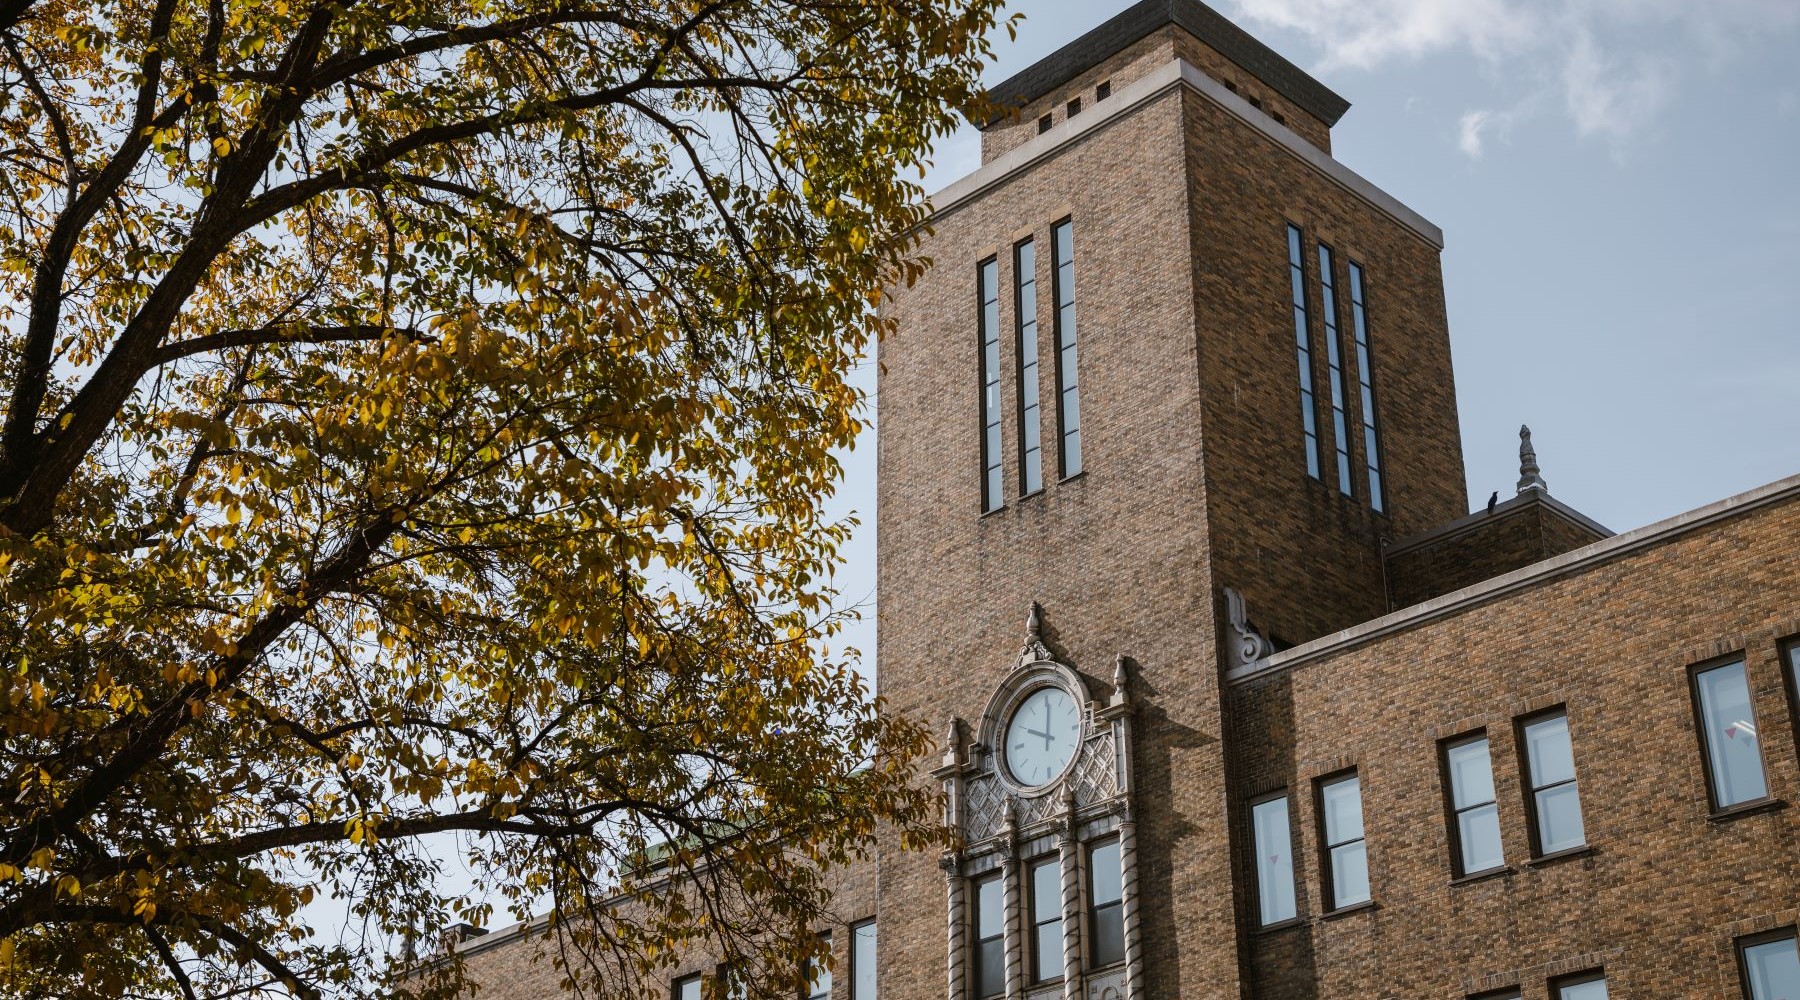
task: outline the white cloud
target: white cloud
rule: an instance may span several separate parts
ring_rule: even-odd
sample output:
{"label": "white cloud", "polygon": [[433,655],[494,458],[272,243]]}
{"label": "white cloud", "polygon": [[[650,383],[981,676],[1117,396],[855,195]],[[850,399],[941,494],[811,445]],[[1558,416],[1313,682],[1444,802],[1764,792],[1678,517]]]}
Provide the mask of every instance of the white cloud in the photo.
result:
{"label": "white cloud", "polygon": [[1251,21],[1295,31],[1309,38],[1321,48],[1320,70],[1375,69],[1392,61],[1466,52],[1488,65],[1496,79],[1544,80],[1511,111],[1470,110],[1460,118],[1457,143],[1468,156],[1480,157],[1487,147],[1486,139],[1533,112],[1559,106],[1581,136],[1598,136],[1621,144],[1650,124],[1678,90],[1684,65],[1696,63],[1718,71],[1745,47],[1771,35],[1800,28],[1800,3],[1795,0],[1235,0],[1237,13]]}

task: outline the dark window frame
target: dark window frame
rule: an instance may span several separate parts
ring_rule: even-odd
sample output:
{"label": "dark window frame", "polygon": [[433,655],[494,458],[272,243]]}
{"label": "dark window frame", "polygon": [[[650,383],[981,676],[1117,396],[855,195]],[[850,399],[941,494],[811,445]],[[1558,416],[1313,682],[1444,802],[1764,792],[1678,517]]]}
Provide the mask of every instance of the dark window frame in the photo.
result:
{"label": "dark window frame", "polygon": [[1046,113],[1039,118],[1037,124],[1038,135],[1043,135],[1052,129],[1054,125],[1053,113]]}
{"label": "dark window frame", "polygon": [[874,941],[876,953],[871,964],[879,966],[879,937],[876,918],[871,917],[852,923],[849,927],[849,947],[847,957],[847,972],[849,1000],[876,1000],[875,996],[861,997],[856,993],[858,980],[857,943],[860,937],[859,932],[866,927],[877,930],[871,937]]}
{"label": "dark window frame", "polygon": [[1521,1000],[1523,995],[1521,986],[1511,986],[1467,996],[1464,1000]]}
{"label": "dark window frame", "polygon": [[1118,960],[1100,965],[1097,954],[1099,937],[1095,930],[1099,923],[1097,916],[1101,911],[1116,908],[1121,912],[1120,923],[1122,929],[1123,895],[1123,871],[1120,872],[1120,898],[1105,904],[1098,904],[1094,901],[1093,878],[1094,866],[1093,859],[1096,852],[1118,844],[1122,853],[1122,843],[1117,834],[1097,839],[1085,845],[1083,858],[1085,862],[1087,914],[1088,960],[1091,964],[1089,971],[1112,968],[1125,962],[1126,958],[1122,931]]}
{"label": "dark window frame", "polygon": [[[1059,478],[1066,480],[1085,472],[1081,449],[1082,421],[1079,417],[1079,390],[1080,322],[1075,290],[1075,249],[1072,217],[1065,217],[1051,224],[1051,264],[1053,303],[1053,327],[1056,350],[1056,400]],[[1064,289],[1059,233],[1068,233],[1070,288]],[[1077,417],[1071,429],[1067,401],[1071,395],[1075,397]],[[1065,292],[1072,321],[1066,325],[1063,317]],[[1073,463],[1070,446],[1070,437],[1074,438]],[[1065,355],[1074,360],[1070,364],[1064,364]]]}
{"label": "dark window frame", "polygon": [[1111,96],[1111,81],[1109,79],[1100,82],[1096,87],[1096,102],[1106,99]]}
{"label": "dark window frame", "polygon": [[1378,514],[1387,515],[1387,478],[1381,441],[1382,431],[1378,414],[1377,391],[1374,367],[1367,268],[1354,258],[1346,257],[1351,317],[1351,335],[1355,350],[1360,391],[1359,408],[1364,434],[1363,444],[1365,475],[1371,509]]}
{"label": "dark window frame", "polygon": [[[1541,786],[1536,785],[1525,733],[1528,726],[1559,716],[1563,718],[1569,735],[1571,760],[1574,756],[1573,743],[1574,730],[1565,702],[1514,719],[1514,746],[1521,777],[1521,787],[1527,821],[1530,853],[1533,860],[1548,856],[1543,847],[1536,798],[1539,791],[1567,784],[1575,785],[1579,799],[1581,783],[1578,765],[1575,778]],[[1582,817],[1584,835],[1582,844],[1549,852],[1559,856],[1567,852],[1579,851],[1591,846],[1586,839],[1585,810]]]}
{"label": "dark window frame", "polygon": [[[1015,917],[1006,911],[1005,898],[1004,869],[999,869],[971,880],[969,897],[971,906],[970,937],[970,995],[977,1000],[988,1000],[993,997],[1006,995],[1008,989],[1005,947],[1005,926]],[[980,935],[980,890],[989,883],[998,884],[1001,897],[1001,914],[1000,925],[995,934],[985,937]],[[999,964],[1001,990],[996,993],[981,993],[980,986],[982,968],[981,957],[982,945],[995,940],[1001,941]]]}
{"label": "dark window frame", "polygon": [[700,973],[692,973],[677,977],[671,981],[670,994],[671,1000],[682,1000],[682,990],[685,985],[691,982],[699,986],[699,996],[704,1000],[704,975]]}
{"label": "dark window frame", "polygon": [[[1548,986],[1551,1000],[1562,1000],[1562,990],[1572,986],[1584,985],[1595,982],[1607,982],[1607,977],[1604,968],[1600,967],[1549,979]],[[1610,996],[1610,983],[1607,990]]]}
{"label": "dark window frame", "polygon": [[[1323,468],[1316,387],[1316,365],[1311,327],[1312,315],[1310,282],[1306,268],[1306,235],[1302,227],[1290,221],[1285,223],[1284,240],[1287,262],[1287,287],[1289,291],[1288,327],[1295,340],[1296,358],[1300,376],[1301,435],[1306,454],[1307,477],[1323,483]],[[1293,293],[1297,278],[1298,296]]]}
{"label": "dark window frame", "polygon": [[[1015,407],[1019,496],[1021,500],[1044,490],[1041,389],[1042,361],[1038,349],[1039,324],[1037,305],[1036,249],[1034,237],[1028,236],[1012,244],[1015,351]],[[1035,470],[1032,466],[1033,454],[1029,444],[1029,429],[1032,425],[1038,430],[1038,442],[1035,451]],[[1025,326],[1027,285],[1031,298],[1031,328],[1028,336]],[[1025,273],[1022,257],[1028,251],[1031,255],[1030,274]],[[1037,390],[1028,404],[1026,392],[1028,385]],[[1026,350],[1029,335],[1031,351],[1028,364]],[[1033,485],[1031,476],[1035,472],[1037,482]]]}
{"label": "dark window frame", "polygon": [[[986,257],[977,264],[976,299],[977,366],[979,449],[979,505],[983,514],[992,513],[1005,508],[1004,479],[1002,474],[996,490],[993,475],[994,470],[1003,466],[1003,455],[990,455],[990,428],[1003,425],[1003,401],[999,399],[1000,371],[1004,360],[996,356],[994,370],[989,371],[987,359],[989,335],[987,319],[986,270],[992,267],[995,311],[995,328],[992,332],[996,355],[999,355],[999,281],[998,254]],[[993,412],[989,413],[988,394],[991,373],[995,392]]]}
{"label": "dark window frame", "polygon": [[[1320,894],[1323,909],[1326,915],[1340,910],[1368,906],[1373,902],[1372,873],[1368,873],[1369,898],[1341,906],[1335,897],[1335,870],[1331,856],[1334,848],[1357,842],[1363,842],[1366,862],[1367,849],[1366,810],[1362,810],[1362,795],[1361,776],[1357,768],[1350,767],[1316,778],[1313,783],[1316,836],[1319,854]],[[1326,787],[1351,779],[1357,780],[1358,787],[1359,826],[1363,826],[1363,837],[1333,843],[1329,840],[1324,795]]]}
{"label": "dark window frame", "polygon": [[[1029,939],[1026,958],[1027,986],[1033,988],[1064,980],[1065,967],[1062,961],[1061,944],[1066,928],[1061,927],[1065,916],[1062,904],[1062,865],[1060,853],[1035,856],[1021,866],[1026,882],[1024,897],[1026,921]],[[1053,868],[1057,877],[1057,889],[1054,900],[1054,916],[1048,919],[1039,919],[1036,871],[1043,867]],[[1052,923],[1059,925],[1058,942],[1053,964],[1054,974],[1046,974],[1045,956],[1041,953],[1039,937],[1041,928]]]}
{"label": "dark window frame", "polygon": [[[1258,930],[1286,926],[1302,919],[1299,892],[1302,877],[1297,866],[1299,853],[1296,844],[1293,801],[1289,788],[1284,788],[1252,797],[1246,804],[1246,815],[1250,825],[1250,842],[1253,852],[1251,877],[1253,888],[1252,899]],[[1266,924],[1262,919],[1264,887],[1260,864],[1261,849],[1258,844],[1255,811],[1258,806],[1276,800],[1285,800],[1287,805],[1287,826],[1290,879],[1294,887],[1293,915]]]}
{"label": "dark window frame", "polygon": [[817,1000],[821,998],[828,1000],[833,994],[835,983],[828,977],[832,976],[831,961],[833,938],[831,930],[818,932],[815,936],[822,941],[826,955],[824,970],[827,981],[823,993],[815,990],[813,971],[814,962],[810,959],[803,963],[798,993],[800,1000]]}
{"label": "dark window frame", "polygon": [[[1456,879],[1466,879],[1506,871],[1509,866],[1505,860],[1504,827],[1500,826],[1502,836],[1500,864],[1473,871],[1464,870],[1464,853],[1459,818],[1462,813],[1491,803],[1495,806],[1497,821],[1500,790],[1493,769],[1493,750],[1491,737],[1486,726],[1438,740],[1438,757],[1442,801],[1447,828],[1452,877]],[[1450,766],[1450,751],[1481,740],[1487,742],[1490,780],[1495,786],[1493,799],[1461,810],[1457,808],[1453,775]]]}
{"label": "dark window frame", "polygon": [[1072,118],[1080,114],[1082,110],[1082,103],[1080,97],[1075,97],[1067,102],[1065,109],[1065,118]]}
{"label": "dark window frame", "polygon": [[1781,941],[1791,942],[1797,951],[1800,951],[1800,930],[1793,924],[1784,927],[1736,938],[1733,943],[1741,990],[1744,1000],[1756,1000],[1752,989],[1746,952],[1752,948]]}
{"label": "dark window frame", "polygon": [[[1709,812],[1715,815],[1726,812],[1752,808],[1771,799],[1767,758],[1760,735],[1760,724],[1756,710],[1756,688],[1750,675],[1750,659],[1747,648],[1690,665],[1687,670],[1692,717],[1700,756]],[[1702,674],[1736,664],[1742,666],[1752,721],[1758,735],[1758,760],[1763,780],[1764,792],[1762,796],[1728,804],[1721,804],[1713,769],[1712,747],[1707,733],[1700,691],[1699,679]]]}
{"label": "dark window frame", "polygon": [[1777,652],[1789,714],[1788,718],[1791,734],[1800,748],[1800,634],[1777,640]]}
{"label": "dark window frame", "polygon": [[1356,498],[1354,473],[1355,457],[1350,435],[1350,419],[1342,325],[1340,321],[1341,304],[1337,291],[1337,255],[1331,246],[1322,240],[1315,240],[1315,254],[1319,275],[1319,311],[1326,351],[1328,401],[1331,413],[1332,453],[1335,458],[1339,492],[1345,497]]}

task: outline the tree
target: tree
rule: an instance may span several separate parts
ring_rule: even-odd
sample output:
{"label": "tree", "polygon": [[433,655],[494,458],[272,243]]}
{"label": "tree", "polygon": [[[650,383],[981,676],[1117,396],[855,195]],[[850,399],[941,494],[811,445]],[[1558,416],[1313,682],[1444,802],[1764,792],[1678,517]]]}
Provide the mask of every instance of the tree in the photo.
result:
{"label": "tree", "polygon": [[[845,377],[884,324],[873,308],[881,284],[917,275],[913,233],[927,218],[914,173],[960,107],[972,107],[998,0],[0,0],[0,406],[0,735],[0,990],[30,997],[322,995],[455,989],[455,970],[392,987],[389,950],[489,909],[441,896],[424,838],[451,832],[517,915],[552,903],[571,977],[623,993],[699,938],[750,964],[786,962],[822,904],[824,872],[864,854],[884,823],[913,838],[929,836],[931,803],[910,779],[924,733],[878,711],[828,640],[840,623],[829,580],[846,527],[821,514],[862,405]],[[367,939],[308,934],[303,910],[319,886],[347,897]],[[689,892],[655,890],[666,873],[688,873]]]}

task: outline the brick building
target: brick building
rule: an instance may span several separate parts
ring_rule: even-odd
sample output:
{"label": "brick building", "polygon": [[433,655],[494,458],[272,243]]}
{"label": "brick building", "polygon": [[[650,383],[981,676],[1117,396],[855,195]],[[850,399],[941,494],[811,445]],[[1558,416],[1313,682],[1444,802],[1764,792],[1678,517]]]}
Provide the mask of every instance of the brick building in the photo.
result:
{"label": "brick building", "polygon": [[[1330,157],[1330,134],[1347,102],[1195,0],[1145,0],[996,88],[1017,112],[985,124],[982,167],[938,195],[926,277],[890,298],[901,332],[881,346],[879,686],[895,710],[943,723],[945,754],[933,772],[963,847],[941,859],[893,850],[843,877],[836,1000],[1144,1000],[1148,998],[1800,998],[1797,684],[1800,680],[1800,476],[1617,536],[1552,496],[1524,435],[1518,495],[1468,513],[1435,226]],[[549,996],[517,933],[464,946],[493,997]]]}

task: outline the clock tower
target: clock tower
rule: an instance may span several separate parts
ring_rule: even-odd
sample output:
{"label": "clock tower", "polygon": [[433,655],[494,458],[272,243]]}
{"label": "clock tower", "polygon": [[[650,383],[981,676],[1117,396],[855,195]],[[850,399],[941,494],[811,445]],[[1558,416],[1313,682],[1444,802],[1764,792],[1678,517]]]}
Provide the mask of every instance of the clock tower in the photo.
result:
{"label": "clock tower", "polygon": [[923,252],[935,264],[914,286],[890,288],[885,308],[899,329],[880,345],[878,690],[892,708],[943,727],[939,781],[958,844],[933,867],[897,847],[880,858],[878,894],[886,997],[1027,1000],[1240,996],[1256,898],[1243,869],[1251,817],[1232,789],[1232,725],[1221,689],[1228,669],[1389,612],[1383,547],[1467,512],[1435,226],[1330,156],[1330,132],[1348,103],[1196,0],[1145,0],[993,90],[1013,111],[983,125],[983,166],[937,195]]}

